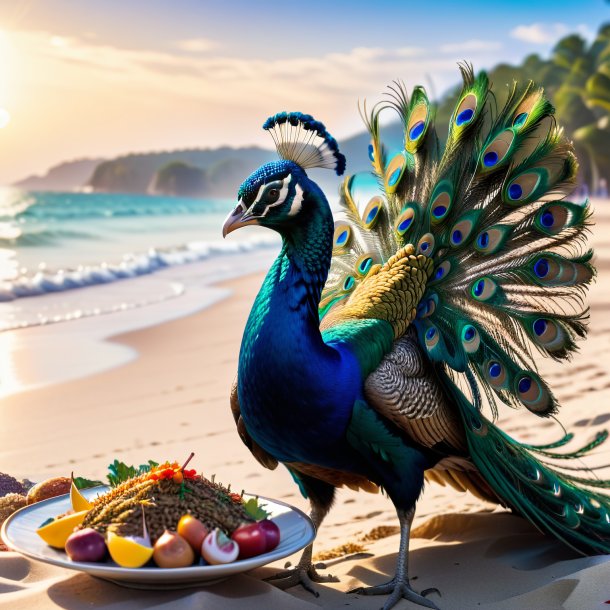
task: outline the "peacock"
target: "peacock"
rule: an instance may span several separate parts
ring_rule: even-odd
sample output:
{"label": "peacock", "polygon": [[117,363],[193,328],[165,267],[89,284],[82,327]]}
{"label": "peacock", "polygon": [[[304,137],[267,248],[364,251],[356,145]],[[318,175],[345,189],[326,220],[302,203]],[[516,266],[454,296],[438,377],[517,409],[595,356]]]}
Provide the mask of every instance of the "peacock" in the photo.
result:
{"label": "peacock", "polygon": [[[409,531],[425,480],[443,482],[509,508],[582,554],[610,553],[610,497],[601,492],[610,482],[586,475],[586,467],[570,465],[606,439],[604,431],[583,447],[567,452],[572,433],[546,445],[524,444],[510,437],[495,424],[499,406],[523,407],[540,418],[555,415],[559,403],[536,368],[539,356],[567,360],[586,333],[587,313],[584,293],[596,274],[585,242],[590,220],[590,206],[564,200],[574,188],[577,164],[572,147],[555,120],[553,107],[534,83],[513,84],[501,108],[486,74],[460,64],[463,86],[450,120],[446,142],[441,145],[433,125],[435,110],[422,86],[409,93],[401,80],[390,85],[383,102],[360,110],[372,139],[368,150],[372,171],[345,177],[340,190],[340,211],[334,219],[327,198],[305,170],[324,167],[343,175],[347,161],[322,123],[302,112],[280,112],[263,123],[274,140],[280,159],[261,166],[240,185],[237,205],[224,222],[223,236],[245,225],[260,225],[277,231],[282,239],[281,251],[265,278],[245,326],[230,403],[239,435],[260,463],[271,469],[283,463],[311,505],[311,517],[317,529],[330,509],[337,487],[385,492],[395,506],[400,524],[400,541],[395,577],[384,585],[355,590],[364,595],[390,594],[383,608],[390,609],[402,598],[436,609],[434,602],[410,587],[408,565]],[[295,568],[273,577],[282,588],[300,584],[315,593],[312,583],[331,580],[314,570],[310,545]],[[381,141],[380,113],[395,110],[405,131],[402,149],[390,155]]]}

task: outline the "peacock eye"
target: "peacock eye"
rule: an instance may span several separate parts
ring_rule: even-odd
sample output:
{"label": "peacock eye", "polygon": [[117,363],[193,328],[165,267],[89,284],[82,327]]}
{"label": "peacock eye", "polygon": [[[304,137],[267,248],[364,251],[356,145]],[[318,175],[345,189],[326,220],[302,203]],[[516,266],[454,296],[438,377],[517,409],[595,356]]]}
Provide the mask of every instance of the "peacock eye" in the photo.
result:
{"label": "peacock eye", "polygon": [[274,189],[270,189],[267,193],[267,199],[268,203],[275,203],[278,199],[280,192],[278,189],[272,188]]}

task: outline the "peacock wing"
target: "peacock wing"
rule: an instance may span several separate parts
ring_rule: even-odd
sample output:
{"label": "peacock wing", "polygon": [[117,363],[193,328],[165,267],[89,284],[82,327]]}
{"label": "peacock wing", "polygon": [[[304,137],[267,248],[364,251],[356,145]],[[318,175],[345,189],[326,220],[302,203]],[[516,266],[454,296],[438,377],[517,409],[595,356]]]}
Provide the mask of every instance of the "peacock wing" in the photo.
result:
{"label": "peacock wing", "polygon": [[508,507],[507,503],[494,492],[471,459],[466,457],[456,456],[451,456],[441,460],[432,468],[425,472],[425,478],[427,482],[435,483],[443,486],[447,485],[460,492],[469,492],[476,497],[484,501]]}
{"label": "peacock wing", "polygon": [[373,173],[367,178],[357,174],[345,179],[334,233],[332,266],[320,305],[321,317],[353,315],[348,302],[366,285],[377,264],[382,264],[408,244],[413,244],[416,254],[430,259],[434,267],[415,315],[404,322],[417,328],[418,340],[430,361],[448,371],[456,387],[468,387],[476,403],[482,404],[481,396],[496,416],[498,402],[514,407],[524,406],[538,416],[548,417],[557,411],[558,403],[537,370],[536,352],[560,360],[569,358],[576,348],[575,340],[586,333],[587,310],[583,296],[595,273],[590,261],[593,253],[584,247],[589,215],[589,207],[563,200],[573,188],[577,165],[572,148],[553,118],[553,108],[534,84],[512,88],[504,107],[497,109],[485,73],[475,76],[471,69],[463,66],[464,86],[450,120],[446,143],[442,151],[434,134],[433,111],[422,89],[416,88],[410,98],[399,83],[391,87],[388,105],[398,111],[404,125],[404,148],[393,156],[387,156],[380,138],[379,113],[384,105],[374,108],[366,120],[371,136],[370,155]]}
{"label": "peacock wing", "polygon": [[446,395],[436,377],[435,371],[423,354],[415,331],[411,330],[395,343],[391,352],[386,355],[379,366],[365,380],[365,396],[368,404],[379,413],[394,423],[415,442],[428,448],[435,448],[447,456],[425,473],[426,480],[442,485],[448,485],[461,492],[469,491],[478,498],[495,503],[500,502],[497,496],[489,487],[472,461],[467,455],[467,444],[463,423],[454,403]]}
{"label": "peacock wing", "polygon": [[384,320],[391,325],[396,339],[402,336],[417,313],[417,307],[425,291],[427,281],[432,272],[433,262],[427,257],[415,254],[415,248],[410,244],[400,249],[383,264],[372,265],[363,280],[340,307],[335,307],[322,319],[321,326],[322,331],[347,321],[370,319]]}
{"label": "peacock wing", "polygon": [[[534,83],[512,87],[503,106],[496,103],[485,72],[475,76],[470,66],[462,66],[464,85],[452,114],[444,147],[439,147],[434,128],[434,109],[420,87],[409,97],[400,82],[390,86],[387,102],[364,112],[371,137],[369,152],[373,174],[346,177],[335,224],[332,265],[320,304],[320,317],[335,316],[340,321],[329,330],[356,339],[361,361],[372,351],[363,378],[383,370],[395,344],[384,339],[384,352],[377,348],[379,333],[395,336],[392,324],[383,320],[351,319],[338,312],[368,280],[368,276],[406,244],[414,244],[416,253],[430,258],[435,266],[414,319],[408,320],[431,370],[459,413],[468,448],[467,455],[449,455],[428,472],[431,479],[480,492],[482,496],[497,497],[542,529],[583,553],[607,553],[610,546],[610,500],[597,490],[610,488],[610,481],[585,476],[587,467],[568,465],[609,438],[605,430],[582,449],[559,454],[553,450],[571,441],[571,433],[552,445],[530,446],[510,438],[481,413],[488,406],[494,419],[500,402],[512,407],[523,406],[536,415],[549,418],[559,406],[537,369],[539,355],[566,361],[576,349],[576,339],[585,336],[588,313],[584,296],[595,275],[591,251],[586,246],[590,206],[565,200],[574,188],[577,165],[572,146],[555,121],[552,106]],[[403,467],[406,449],[386,425],[390,418],[421,444],[455,443],[450,413],[442,402],[432,400],[418,411],[391,398],[404,392],[386,379],[376,396],[367,378],[369,396],[355,405],[348,435],[351,444],[377,464],[380,458],[388,468]],[[390,156],[381,142],[379,112],[388,106],[397,111],[404,125],[404,147]]]}
{"label": "peacock wing", "polygon": [[364,378],[378,367],[383,358],[392,348],[394,340],[404,334],[410,322],[416,314],[416,307],[425,290],[426,282],[431,271],[431,263],[428,258],[416,255],[413,246],[408,245],[399,250],[382,265],[368,262],[365,275],[350,295],[340,303],[335,303],[331,310],[322,317],[321,325],[322,337],[326,343],[338,349],[347,348],[359,361],[361,372]]}
{"label": "peacock wing", "polygon": [[237,376],[231,388],[230,399],[230,403],[231,409],[237,428],[238,433],[241,439],[261,465],[271,470],[275,469],[278,465],[278,461],[257,444],[249,434],[242,418],[237,389]]}
{"label": "peacock wing", "polygon": [[365,380],[364,391],[367,403],[383,416],[393,422],[413,440],[419,444],[429,448],[442,447],[443,453],[464,453],[466,445],[462,423],[453,403],[446,395],[436,378],[435,370],[423,354],[414,331],[410,331],[404,336],[395,342],[391,351],[384,357],[379,365]]}

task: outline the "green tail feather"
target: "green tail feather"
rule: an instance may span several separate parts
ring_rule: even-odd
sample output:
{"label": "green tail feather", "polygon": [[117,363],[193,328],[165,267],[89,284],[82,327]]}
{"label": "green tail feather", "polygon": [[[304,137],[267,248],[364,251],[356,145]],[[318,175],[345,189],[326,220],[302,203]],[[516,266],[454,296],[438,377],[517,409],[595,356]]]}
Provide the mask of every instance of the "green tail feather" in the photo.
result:
{"label": "green tail feather", "polygon": [[[540,416],[550,416],[559,408],[550,388],[537,372],[534,352],[559,360],[568,359],[576,348],[576,339],[585,336],[588,315],[584,295],[595,274],[585,242],[589,225],[590,207],[563,200],[573,188],[577,165],[571,146],[556,123],[553,108],[536,85],[514,86],[504,107],[498,111],[485,72],[475,76],[470,66],[461,69],[464,85],[452,114],[444,150],[439,146],[433,122],[434,109],[421,87],[416,87],[409,98],[402,82],[390,86],[387,101],[363,112],[371,135],[370,155],[373,173],[345,178],[342,195],[342,212],[336,223],[332,266],[319,309],[321,316],[344,303],[377,264],[383,264],[404,245],[413,244],[419,254],[432,258],[435,268],[418,307],[414,323],[420,344],[436,368],[448,395],[454,398],[464,422],[471,457],[483,476],[503,501],[539,527],[582,553],[610,553],[610,498],[595,490],[610,489],[610,482],[583,476],[589,469],[570,465],[607,440],[605,431],[577,451],[556,452],[574,438],[567,432],[561,440],[540,446],[521,444],[503,433],[482,415],[482,397],[495,418],[498,401],[512,407],[523,407]],[[380,137],[379,116],[384,107],[397,111],[405,132],[403,149],[387,155]],[[457,388],[470,386],[474,405]]]}
{"label": "green tail feather", "polygon": [[[589,207],[561,200],[572,188],[577,165],[571,147],[556,124],[550,103],[533,83],[514,87],[504,108],[497,112],[486,74],[475,75],[470,67],[462,66],[464,85],[452,115],[445,147],[441,151],[433,124],[434,110],[422,87],[416,87],[409,98],[402,82],[389,87],[388,101],[377,105],[364,117],[371,134],[370,153],[373,171],[367,192],[365,175],[346,178],[342,195],[343,216],[336,223],[333,263],[320,308],[321,316],[346,300],[375,264],[382,264],[402,246],[413,243],[418,253],[432,258],[436,267],[419,307],[415,324],[421,344],[432,361],[443,364],[455,378],[468,372],[475,375],[494,416],[498,401],[513,407],[524,406],[541,417],[553,414],[558,406],[549,387],[536,371],[535,351],[558,360],[569,358],[576,348],[576,339],[586,334],[587,310],[582,296],[595,274],[583,245],[589,223]],[[397,112],[404,129],[404,149],[386,156],[379,130],[379,115],[387,107]]]}
{"label": "green tail feather", "polygon": [[[444,381],[447,388],[456,399],[465,427],[471,459],[497,495],[509,506],[526,518],[542,531],[554,536],[582,554],[610,554],[610,498],[586,487],[610,489],[610,481],[577,477],[557,470],[533,457],[534,451],[549,457],[575,460],[607,440],[608,433],[602,432],[590,443],[581,449],[567,454],[552,454],[545,449],[564,445],[573,437],[567,433],[559,442],[547,445],[542,449],[520,443],[503,432],[483,416],[445,376]],[[579,472],[588,470],[580,467]]]}

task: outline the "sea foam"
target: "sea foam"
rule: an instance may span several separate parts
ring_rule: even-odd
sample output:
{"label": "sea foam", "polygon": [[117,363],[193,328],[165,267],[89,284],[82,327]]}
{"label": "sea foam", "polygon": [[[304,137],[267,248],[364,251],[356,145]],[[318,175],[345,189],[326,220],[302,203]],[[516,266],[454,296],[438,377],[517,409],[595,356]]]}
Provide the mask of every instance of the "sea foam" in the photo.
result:
{"label": "sea foam", "polygon": [[52,271],[40,270],[32,275],[22,275],[13,280],[0,283],[0,302],[6,302],[20,298],[36,296],[117,281],[149,274],[173,266],[191,263],[226,254],[241,253],[277,245],[277,239],[260,239],[241,242],[214,244],[207,244],[203,242],[192,242],[182,247],[170,250],[160,250],[152,248],[145,254],[128,254],[123,256],[123,260],[117,264],[102,263],[98,265],[79,266],[75,269],[61,269]]}

